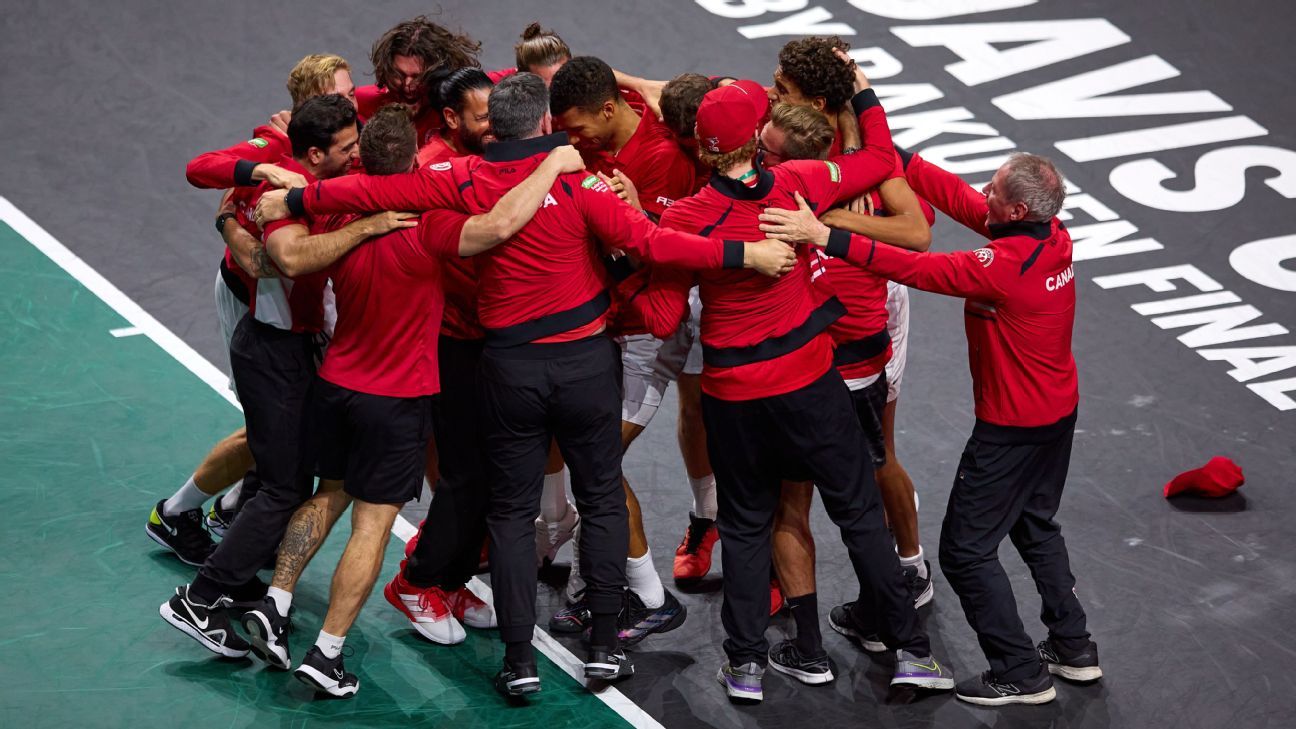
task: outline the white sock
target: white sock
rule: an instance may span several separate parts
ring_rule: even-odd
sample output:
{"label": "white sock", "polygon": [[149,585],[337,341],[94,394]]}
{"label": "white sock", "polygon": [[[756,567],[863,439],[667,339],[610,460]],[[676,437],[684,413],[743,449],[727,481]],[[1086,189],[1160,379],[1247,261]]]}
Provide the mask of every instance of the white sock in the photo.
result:
{"label": "white sock", "polygon": [[924,559],[924,552],[921,545],[916,555],[908,557],[900,556],[899,560],[902,567],[916,567],[918,571],[919,576],[924,579],[928,579],[928,571]]}
{"label": "white sock", "polygon": [[237,504],[240,497],[243,483],[242,479],[237,481],[219,497],[218,504],[219,508],[226,510],[233,509]]}
{"label": "white sock", "polygon": [[652,562],[651,550],[639,557],[627,559],[627,579],[630,587],[641,600],[648,609],[655,609],[661,607],[664,603],[664,588]]}
{"label": "white sock", "polygon": [[289,612],[293,597],[292,593],[282,589],[271,586],[267,589],[267,594],[274,602],[277,610],[280,616],[286,617]]}
{"label": "white sock", "polygon": [[584,580],[580,575],[579,545],[580,541],[580,527],[578,526],[571,541],[572,551],[571,569],[566,589],[566,598],[568,602],[576,602],[577,597],[584,591],[586,584]]}
{"label": "white sock", "polygon": [[693,515],[702,518],[714,520],[718,513],[716,490],[716,479],[713,473],[698,479],[689,478],[689,482],[693,495]]}
{"label": "white sock", "polygon": [[319,648],[326,658],[333,659],[340,655],[345,640],[345,636],[337,636],[331,635],[321,630],[314,645]]}
{"label": "white sock", "polygon": [[540,515],[542,520],[549,523],[557,523],[567,514],[568,504],[566,489],[566,467],[555,474],[548,474],[544,475]]}
{"label": "white sock", "polygon": [[199,508],[211,497],[197,487],[192,475],[178,491],[164,502],[162,509],[165,516],[174,516],[190,510]]}

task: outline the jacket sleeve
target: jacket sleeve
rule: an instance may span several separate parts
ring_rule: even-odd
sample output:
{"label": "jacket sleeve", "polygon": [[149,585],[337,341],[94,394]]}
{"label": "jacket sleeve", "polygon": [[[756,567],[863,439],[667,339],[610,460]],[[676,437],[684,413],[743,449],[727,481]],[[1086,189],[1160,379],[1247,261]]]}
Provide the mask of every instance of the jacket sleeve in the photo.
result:
{"label": "jacket sleeve", "polygon": [[257,186],[257,182],[250,178],[252,170],[257,164],[278,162],[287,150],[286,138],[272,127],[259,127],[253,138],[224,149],[206,152],[195,157],[186,166],[186,178],[191,185],[204,189],[226,189],[239,186]]}
{"label": "jacket sleeve", "polygon": [[423,211],[441,208],[462,210],[463,204],[451,170],[435,170],[425,167],[410,173],[376,176],[364,174],[348,175],[316,182],[304,188],[290,190],[286,202],[293,215],[314,215],[343,212],[398,211]]}
{"label": "jacket sleeve", "polygon": [[615,195],[608,186],[595,176],[590,176],[572,188],[574,195],[594,236],[599,239],[607,250],[619,248],[642,260],[658,265],[694,269],[743,268],[744,243],[740,241],[725,241],[708,238],[659,227]]}
{"label": "jacket sleeve", "polygon": [[999,281],[1000,273],[1008,269],[1007,262],[995,262],[996,245],[992,242],[987,247],[971,251],[937,252],[915,252],[877,242],[869,238],[834,229],[825,249],[826,253],[894,281],[926,291],[976,300],[992,301],[1004,299],[1004,290]]}
{"label": "jacket sleeve", "polygon": [[645,286],[628,297],[624,306],[634,311],[653,335],[660,339],[668,339],[676,333],[680,324],[689,315],[689,291],[696,282],[696,274],[691,271],[676,268],[654,267],[651,271]]}
{"label": "jacket sleeve", "polygon": [[900,150],[905,167],[905,175],[911,187],[918,196],[966,227],[985,237],[989,237],[986,220],[988,210],[985,197],[957,176],[925,160],[921,156]]}
{"label": "jacket sleeve", "polygon": [[894,174],[896,166],[895,153],[885,113],[874,91],[870,88],[856,94],[850,101],[858,118],[864,148],[852,154],[840,155],[829,160],[837,168],[836,172],[840,175],[840,183],[830,186],[831,194],[820,196],[822,209],[826,210],[833,205],[852,199],[875,187]]}

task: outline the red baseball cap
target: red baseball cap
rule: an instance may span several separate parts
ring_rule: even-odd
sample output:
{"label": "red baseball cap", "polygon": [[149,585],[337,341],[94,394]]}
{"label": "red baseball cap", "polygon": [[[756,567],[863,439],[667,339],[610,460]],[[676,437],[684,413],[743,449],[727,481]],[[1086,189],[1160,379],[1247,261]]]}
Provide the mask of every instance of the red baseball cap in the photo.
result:
{"label": "red baseball cap", "polygon": [[726,153],[741,147],[753,138],[768,113],[769,100],[764,88],[754,81],[741,80],[709,91],[703,98],[697,110],[695,135],[700,147],[712,153]]}

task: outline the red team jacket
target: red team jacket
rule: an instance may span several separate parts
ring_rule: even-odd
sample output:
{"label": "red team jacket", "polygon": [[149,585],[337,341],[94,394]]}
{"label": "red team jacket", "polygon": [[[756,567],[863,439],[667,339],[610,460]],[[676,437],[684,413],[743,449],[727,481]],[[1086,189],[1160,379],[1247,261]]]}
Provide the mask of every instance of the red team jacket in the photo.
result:
{"label": "red team jacket", "polygon": [[[477,315],[477,296],[478,286],[477,265],[475,259],[452,256],[445,260],[442,281],[445,293],[444,312],[439,334],[461,340],[477,340],[485,337]],[[418,163],[420,167],[445,164],[460,155],[442,139],[441,134],[434,134],[432,139],[418,150]]]}
{"label": "red team jacket", "polygon": [[[742,265],[742,242],[707,240],[654,226],[644,215],[623,202],[600,179],[587,173],[564,174],[556,181],[536,215],[514,238],[478,257],[478,314],[490,345],[497,346],[574,340],[597,333],[606,326],[609,276],[600,259],[610,248],[620,248],[652,263],[698,268]],[[375,177],[358,175],[324,181],[288,194],[289,209],[313,214],[352,210],[425,210],[439,208],[454,210],[441,226],[420,222],[421,234],[441,241],[443,255],[456,256],[459,233],[468,214],[487,213],[500,198],[537,168],[551,149],[568,143],[565,133],[536,138],[491,143],[484,157],[469,156],[449,160],[449,168],[424,168],[409,174]]]}
{"label": "red team jacket", "polygon": [[985,198],[956,176],[912,154],[904,167],[909,183],[920,196],[962,224],[990,239],[988,246],[972,251],[916,253],[834,230],[827,252],[865,267],[888,278],[919,289],[965,298],[965,324],[979,435],[1021,438],[1021,432],[1010,434],[1002,428],[1035,428],[1056,424],[1077,410],[1078,378],[1071,347],[1075,310],[1071,238],[1061,221],[1005,223],[987,226]]}
{"label": "red team jacket", "polygon": [[204,153],[192,159],[186,167],[186,179],[195,187],[209,189],[226,189],[238,186],[251,186],[255,185],[250,176],[253,168],[262,163],[277,163],[281,158],[291,155],[291,145],[286,135],[273,126],[264,125],[257,128],[250,139],[227,148]]}
{"label": "red team jacket", "polygon": [[[688,288],[700,279],[703,308],[701,327],[704,361],[701,385],[705,393],[723,400],[747,400],[783,394],[804,387],[822,375],[832,364],[832,340],[825,330],[846,311],[840,301],[817,292],[811,281],[811,262],[817,254],[802,246],[794,270],[775,280],[749,271],[707,271],[700,274],[656,268],[648,290],[634,299],[655,337],[669,337],[687,310]],[[895,171],[895,158],[884,112],[871,88],[852,99],[866,145],[860,152],[826,161],[790,161],[759,172],[755,188],[717,175],[699,194],[676,202],[663,216],[662,225],[722,239],[751,240],[761,237],[759,215],[767,207],[796,208],[794,193],[799,191],[812,207],[825,210],[875,187]]]}

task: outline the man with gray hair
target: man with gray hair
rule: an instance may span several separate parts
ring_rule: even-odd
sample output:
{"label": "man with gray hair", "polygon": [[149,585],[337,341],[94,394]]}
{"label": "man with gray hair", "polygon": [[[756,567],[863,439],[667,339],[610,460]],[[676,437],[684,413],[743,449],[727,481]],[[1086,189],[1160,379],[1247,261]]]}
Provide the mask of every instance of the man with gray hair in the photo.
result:
{"label": "man with gray hair", "polygon": [[[956,685],[958,699],[981,705],[1040,704],[1055,698],[1051,674],[1081,682],[1101,678],[1096,646],[1090,638],[1059,525],[1054,521],[1067,475],[1078,402],[1077,374],[1071,347],[1075,308],[1071,238],[1057,216],[1066,197],[1063,177],[1047,158],[1029,154],[1013,154],[979,194],[956,176],[901,149],[906,177],[916,193],[957,221],[991,240],[987,246],[971,251],[917,253],[823,226],[803,202],[799,211],[769,210],[762,229],[774,238],[815,243],[833,255],[908,286],[967,299],[964,310],[977,422],[961,458],[942,529],[939,560],[989,661],[990,670]],[[1041,616],[1049,636],[1035,647],[1022,625],[1010,583],[996,554],[1004,537],[1010,538],[1031,572],[1042,601]],[[849,634],[851,616],[839,608],[832,611],[833,626]]]}

